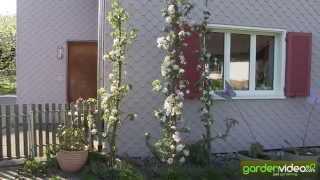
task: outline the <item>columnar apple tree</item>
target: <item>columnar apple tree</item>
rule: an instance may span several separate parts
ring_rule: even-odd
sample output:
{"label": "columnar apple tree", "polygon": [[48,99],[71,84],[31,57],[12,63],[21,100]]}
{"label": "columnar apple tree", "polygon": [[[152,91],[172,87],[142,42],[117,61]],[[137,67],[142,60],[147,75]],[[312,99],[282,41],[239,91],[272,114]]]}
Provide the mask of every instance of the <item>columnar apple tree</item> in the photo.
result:
{"label": "columnar apple tree", "polygon": [[125,9],[121,5],[119,0],[112,0],[112,4],[111,11],[108,13],[107,18],[112,28],[111,35],[113,39],[113,45],[111,50],[105,55],[105,59],[109,60],[112,66],[111,72],[108,76],[109,80],[110,89],[102,89],[99,93],[101,97],[101,105],[103,117],[106,123],[107,127],[105,136],[109,145],[109,150],[110,166],[114,167],[115,165],[117,150],[117,142],[116,144],[117,131],[124,120],[129,119],[134,119],[136,115],[134,114],[128,114],[126,117],[121,110],[121,105],[124,98],[127,94],[131,88],[131,85],[124,83],[125,76],[124,75],[124,67],[127,62],[127,58],[126,57],[128,45],[130,45],[136,37],[136,29],[129,29],[126,23],[129,19],[129,16]]}
{"label": "columnar apple tree", "polygon": [[[185,71],[182,65],[186,64],[185,58],[182,51],[185,45],[184,40],[190,33],[186,29],[186,23],[185,18],[191,7],[190,3],[185,0],[166,0],[165,7],[162,12],[166,23],[165,34],[157,39],[157,45],[165,54],[161,67],[161,80],[156,80],[152,82],[153,90],[158,92],[165,96],[163,106],[154,112],[155,117],[160,120],[161,128],[161,138],[152,146],[148,143],[153,153],[160,161],[173,165],[185,162],[187,156],[189,156],[189,151],[182,139],[181,134],[187,131],[187,128],[182,127],[181,122],[183,119],[184,95],[189,92],[187,88],[188,82],[183,77]],[[148,141],[150,136],[147,132],[146,135]]]}

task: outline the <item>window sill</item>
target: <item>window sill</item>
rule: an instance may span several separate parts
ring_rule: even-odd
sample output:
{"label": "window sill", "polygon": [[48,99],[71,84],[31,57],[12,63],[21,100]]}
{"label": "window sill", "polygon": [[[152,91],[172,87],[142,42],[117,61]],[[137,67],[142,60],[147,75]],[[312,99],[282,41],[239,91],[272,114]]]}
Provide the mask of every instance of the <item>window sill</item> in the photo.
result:
{"label": "window sill", "polygon": [[17,96],[15,95],[0,95],[0,98],[17,98]]}
{"label": "window sill", "polygon": [[271,96],[267,95],[269,96],[238,96],[233,98],[233,99],[240,100],[253,100],[251,99],[258,100],[265,100],[280,99],[286,99],[286,97],[284,96],[276,96],[278,95]]}
{"label": "window sill", "polygon": [[[282,99],[286,99],[286,96],[282,93],[277,93],[273,92],[272,94],[270,93],[263,94],[255,93],[252,94],[248,93],[243,93],[236,92],[237,96],[231,98],[234,100],[273,100]],[[225,100],[225,99],[219,96],[215,95],[214,98],[216,100]]]}

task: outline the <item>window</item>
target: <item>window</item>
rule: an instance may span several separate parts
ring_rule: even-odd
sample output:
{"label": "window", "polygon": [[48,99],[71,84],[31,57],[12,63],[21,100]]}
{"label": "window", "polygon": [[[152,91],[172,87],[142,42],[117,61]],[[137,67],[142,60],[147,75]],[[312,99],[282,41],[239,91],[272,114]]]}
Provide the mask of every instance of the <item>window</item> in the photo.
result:
{"label": "window", "polygon": [[229,80],[232,87],[236,90],[249,90],[249,86],[250,60],[250,35],[244,34],[231,34],[231,48],[230,69],[229,73],[230,75],[230,79]]}
{"label": "window", "polygon": [[256,90],[273,90],[274,70],[274,45],[275,41],[274,40],[274,36],[263,36],[259,35],[256,39],[256,68],[255,72],[256,72],[255,76],[256,84]]}
{"label": "window", "polygon": [[209,75],[212,77],[209,77],[215,81],[214,85],[217,89],[222,90],[224,87],[224,40],[224,33],[217,32],[213,32],[207,37],[207,41],[210,42],[217,42],[215,43],[207,43],[207,47],[208,51],[210,51],[213,58],[213,62],[210,68],[212,73]]}
{"label": "window", "polygon": [[236,92],[237,94],[237,98],[284,98],[284,85],[285,63],[285,30],[242,27],[235,26],[213,25],[209,25],[210,31],[207,36],[206,41],[207,50],[212,54],[212,64],[210,78],[214,80],[215,84],[219,89],[223,89],[225,81],[229,82]]}

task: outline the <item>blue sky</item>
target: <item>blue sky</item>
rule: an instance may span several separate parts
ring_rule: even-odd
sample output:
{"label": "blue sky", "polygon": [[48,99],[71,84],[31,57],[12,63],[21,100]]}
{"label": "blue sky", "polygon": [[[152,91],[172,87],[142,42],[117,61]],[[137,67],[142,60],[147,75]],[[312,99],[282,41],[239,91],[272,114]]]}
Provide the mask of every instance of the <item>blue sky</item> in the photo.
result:
{"label": "blue sky", "polygon": [[15,15],[16,11],[16,0],[0,0],[0,15]]}

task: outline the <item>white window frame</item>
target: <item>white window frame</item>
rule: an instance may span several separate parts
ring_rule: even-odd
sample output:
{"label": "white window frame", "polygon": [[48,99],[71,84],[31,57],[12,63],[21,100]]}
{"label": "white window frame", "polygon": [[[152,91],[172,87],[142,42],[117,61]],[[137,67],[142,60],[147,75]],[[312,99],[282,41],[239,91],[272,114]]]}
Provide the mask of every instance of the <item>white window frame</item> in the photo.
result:
{"label": "white window frame", "polygon": [[[236,26],[230,25],[209,24],[208,28],[210,32],[221,32],[225,34],[224,53],[224,77],[225,81],[229,81],[230,70],[231,36],[232,33],[239,34],[250,34],[250,69],[249,86],[249,90],[243,90],[235,91],[237,96],[232,99],[284,99],[285,97],[284,93],[285,79],[286,50],[286,37],[287,31],[282,29],[263,28],[257,27]],[[274,71],[273,90],[255,90],[256,56],[256,35],[266,35],[275,37],[274,56]]]}

